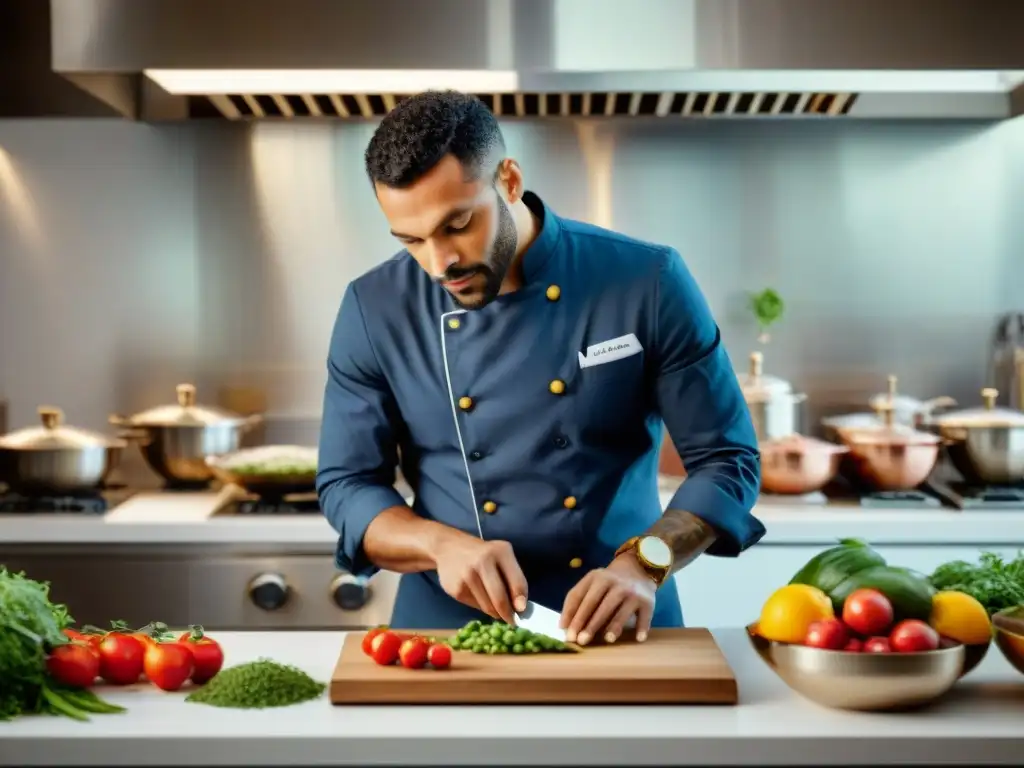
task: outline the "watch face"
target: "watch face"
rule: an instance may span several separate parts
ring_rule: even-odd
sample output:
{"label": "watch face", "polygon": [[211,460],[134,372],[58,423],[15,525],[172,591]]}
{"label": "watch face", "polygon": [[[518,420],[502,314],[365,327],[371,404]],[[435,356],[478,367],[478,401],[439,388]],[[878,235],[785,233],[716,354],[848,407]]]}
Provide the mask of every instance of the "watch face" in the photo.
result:
{"label": "watch face", "polygon": [[661,539],[655,536],[648,536],[640,539],[638,543],[638,552],[650,563],[658,567],[662,567],[667,568],[671,566],[672,560],[672,554],[668,545]]}

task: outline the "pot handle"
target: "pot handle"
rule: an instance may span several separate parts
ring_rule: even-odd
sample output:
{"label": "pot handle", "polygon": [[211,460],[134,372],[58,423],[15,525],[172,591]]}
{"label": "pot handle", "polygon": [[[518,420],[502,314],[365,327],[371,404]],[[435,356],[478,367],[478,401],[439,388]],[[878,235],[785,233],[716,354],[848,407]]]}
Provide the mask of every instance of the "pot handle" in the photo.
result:
{"label": "pot handle", "polygon": [[127,429],[119,432],[119,437],[123,440],[135,442],[142,446],[149,445],[152,441],[152,437],[148,430],[140,429]]}
{"label": "pot handle", "polygon": [[795,405],[803,402],[807,400],[807,393],[794,393],[792,396],[792,401]]}

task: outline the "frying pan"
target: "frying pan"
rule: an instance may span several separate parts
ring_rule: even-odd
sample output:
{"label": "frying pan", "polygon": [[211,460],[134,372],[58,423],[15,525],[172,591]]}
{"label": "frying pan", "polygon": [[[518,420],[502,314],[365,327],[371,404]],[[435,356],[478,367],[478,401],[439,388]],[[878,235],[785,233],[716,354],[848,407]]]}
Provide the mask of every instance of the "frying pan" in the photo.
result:
{"label": "frying pan", "polygon": [[[250,494],[265,498],[279,498],[289,495],[314,493],[315,487],[317,449],[305,446],[287,445],[273,445],[246,449],[223,455],[206,457],[206,462],[217,479],[238,486]],[[272,468],[275,463],[284,463],[310,466],[309,471],[292,472],[278,471]],[[260,464],[268,465],[266,471],[257,470]]]}

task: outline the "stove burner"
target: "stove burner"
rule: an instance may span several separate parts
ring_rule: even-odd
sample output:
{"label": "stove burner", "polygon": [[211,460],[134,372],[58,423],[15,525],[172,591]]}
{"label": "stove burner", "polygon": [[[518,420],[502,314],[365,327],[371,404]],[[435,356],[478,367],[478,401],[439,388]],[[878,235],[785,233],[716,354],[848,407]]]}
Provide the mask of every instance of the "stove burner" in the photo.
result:
{"label": "stove burner", "polygon": [[1024,485],[1000,486],[975,486],[962,482],[953,482],[948,485],[948,494],[954,505],[963,510],[1020,510],[1024,505]]}
{"label": "stove burner", "polygon": [[866,507],[903,508],[910,509],[934,509],[942,506],[941,500],[934,495],[925,491],[916,489],[907,491],[881,491],[871,492],[861,496],[859,502],[861,506]]}
{"label": "stove burner", "polygon": [[321,511],[317,497],[312,498],[288,499],[257,498],[240,500],[235,504],[235,513],[243,515],[265,515],[320,514]]}
{"label": "stove burner", "polygon": [[11,493],[0,495],[0,513],[74,513],[102,515],[111,507],[106,499],[100,495],[78,496],[27,496]]}

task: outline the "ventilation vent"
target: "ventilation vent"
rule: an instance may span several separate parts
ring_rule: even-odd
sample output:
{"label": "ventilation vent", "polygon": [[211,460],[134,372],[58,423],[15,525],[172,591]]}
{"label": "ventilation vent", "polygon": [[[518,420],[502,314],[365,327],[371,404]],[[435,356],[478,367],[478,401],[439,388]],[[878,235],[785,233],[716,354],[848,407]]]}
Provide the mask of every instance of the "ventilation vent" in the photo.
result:
{"label": "ventilation vent", "polygon": [[[667,116],[702,117],[783,116],[836,117],[847,114],[858,97],[853,93],[775,93],[636,92],[632,93],[538,93],[478,94],[484,102],[498,117],[616,117]],[[190,96],[190,117],[216,117],[237,120],[284,118],[372,119],[382,117],[407,96],[394,94],[242,94],[232,95]]]}

